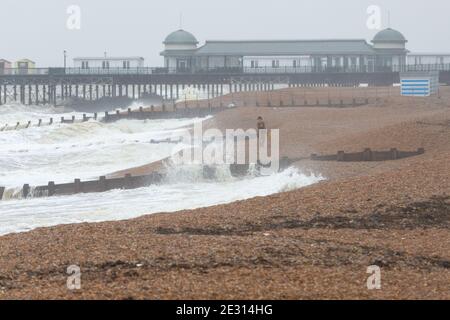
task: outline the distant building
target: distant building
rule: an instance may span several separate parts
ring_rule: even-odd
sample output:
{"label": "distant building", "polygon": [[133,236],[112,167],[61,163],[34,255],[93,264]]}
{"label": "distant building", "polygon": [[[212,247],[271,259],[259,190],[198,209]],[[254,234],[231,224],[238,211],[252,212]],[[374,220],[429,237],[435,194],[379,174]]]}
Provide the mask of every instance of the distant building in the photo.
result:
{"label": "distant building", "polygon": [[10,61],[4,59],[0,59],[0,74],[7,74],[11,72],[12,64]]}
{"label": "distant building", "polygon": [[96,68],[99,69],[121,69],[126,70],[136,68],[140,68],[144,67],[144,58],[140,57],[79,57],[73,59],[74,65],[75,68],[84,69]]}
{"label": "distant building", "polygon": [[440,53],[409,53],[407,59],[407,64],[410,65],[433,65],[440,66],[449,65],[450,63],[450,54]]}
{"label": "distant building", "polygon": [[254,71],[258,69],[263,69],[273,72],[294,69],[309,71],[328,69],[338,69],[343,68],[356,70],[368,66],[373,66],[375,62],[373,49],[363,40],[310,40],[306,41],[207,41],[205,45],[197,50],[195,54],[196,67],[201,70],[206,69],[235,68],[243,68],[249,71]]}
{"label": "distant building", "polygon": [[197,64],[196,58],[197,46],[199,42],[197,40],[192,34],[183,30],[179,30],[174,32],[167,36],[163,43],[165,47],[165,51],[161,53],[165,58],[165,68],[180,70],[188,70],[195,69]]}
{"label": "distant building", "polygon": [[402,67],[406,65],[406,57],[409,52],[406,48],[407,41],[403,34],[396,30],[389,28],[377,33],[372,41],[373,45],[372,47],[375,53],[375,65],[378,67],[386,67],[390,68],[395,66]]}
{"label": "distant building", "polygon": [[22,59],[15,62],[14,67],[17,71],[18,74],[34,74],[35,72],[36,64],[34,61],[27,59]]}
{"label": "distant building", "polygon": [[[389,70],[400,71],[412,62],[408,57],[409,52],[406,48],[407,40],[399,31],[389,28],[377,33],[370,44],[364,39],[297,40],[276,40],[224,41],[206,41],[203,46],[198,47],[198,42],[194,35],[184,30],[179,30],[172,33],[163,42],[165,49],[161,54],[165,60],[165,68],[172,72],[217,70],[224,69],[238,69],[247,72],[309,72],[332,71],[384,71]],[[421,55],[413,58],[415,65],[419,60],[423,63],[434,63],[434,56]],[[450,58],[450,54],[438,56],[439,61],[446,63]]]}
{"label": "distant building", "polygon": [[374,38],[372,46],[363,39],[302,40],[277,40],[273,41],[265,40],[237,41],[207,41],[202,47],[197,47],[198,42],[192,34],[183,30],[174,31],[164,41],[165,49],[161,54],[165,59],[165,68],[180,70],[205,70],[227,68],[238,68],[253,72],[258,69],[263,69],[275,72],[279,70],[285,71],[294,69],[290,71],[315,71],[337,69],[371,71],[378,67],[404,66],[406,62],[406,56],[408,52],[405,47],[407,41],[401,33],[392,29],[387,29],[378,33]]}

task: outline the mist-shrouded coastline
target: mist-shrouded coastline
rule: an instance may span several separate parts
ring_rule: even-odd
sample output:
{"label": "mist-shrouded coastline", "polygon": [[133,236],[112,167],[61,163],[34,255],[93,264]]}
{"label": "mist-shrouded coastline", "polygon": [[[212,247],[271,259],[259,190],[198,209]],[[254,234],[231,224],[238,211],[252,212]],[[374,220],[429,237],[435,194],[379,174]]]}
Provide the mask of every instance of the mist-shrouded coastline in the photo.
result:
{"label": "mist-shrouded coastline", "polygon": [[[55,124],[51,126],[35,127],[24,130],[0,132],[0,186],[6,187],[7,191],[0,202],[0,234],[26,231],[38,227],[52,226],[60,224],[107,221],[133,218],[145,214],[191,209],[236,201],[291,190],[319,182],[321,177],[307,176],[292,167],[283,172],[269,176],[261,177],[250,175],[244,178],[234,178],[226,166],[216,172],[215,179],[203,179],[201,166],[169,167],[167,176],[161,184],[133,190],[115,190],[111,192],[42,198],[18,199],[13,192],[20,193],[20,189],[26,182],[32,186],[44,185],[51,181],[58,183],[71,182],[76,178],[87,180],[121,170],[143,165],[169,157],[183,147],[168,143],[150,144],[150,139],[161,140],[173,136],[174,132],[183,130],[196,122],[206,119],[191,119],[149,120],[145,121],[125,120],[108,124],[95,121],[71,124]],[[3,106],[0,116],[0,124],[52,117],[81,115],[75,112],[65,113],[60,109],[51,107],[25,106],[16,104]]]}

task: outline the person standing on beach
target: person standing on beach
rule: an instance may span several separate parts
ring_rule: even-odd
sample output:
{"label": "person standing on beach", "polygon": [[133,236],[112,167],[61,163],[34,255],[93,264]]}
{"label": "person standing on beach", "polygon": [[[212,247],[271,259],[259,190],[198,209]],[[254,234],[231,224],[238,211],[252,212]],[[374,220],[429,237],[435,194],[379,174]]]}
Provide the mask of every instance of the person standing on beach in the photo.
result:
{"label": "person standing on beach", "polygon": [[262,130],[266,129],[266,125],[262,117],[260,115],[257,119],[257,134],[259,139],[259,131]]}
{"label": "person standing on beach", "polygon": [[[267,128],[266,124],[262,117],[260,115],[257,119],[257,139],[258,151],[257,149],[258,154],[257,159],[258,157],[258,163],[260,163],[259,158],[259,149],[264,145],[262,144],[266,143],[266,137],[268,140],[269,145],[267,147],[270,151],[270,131],[268,131]],[[267,130],[267,132],[267,134],[264,134],[260,135],[260,131],[263,130]]]}

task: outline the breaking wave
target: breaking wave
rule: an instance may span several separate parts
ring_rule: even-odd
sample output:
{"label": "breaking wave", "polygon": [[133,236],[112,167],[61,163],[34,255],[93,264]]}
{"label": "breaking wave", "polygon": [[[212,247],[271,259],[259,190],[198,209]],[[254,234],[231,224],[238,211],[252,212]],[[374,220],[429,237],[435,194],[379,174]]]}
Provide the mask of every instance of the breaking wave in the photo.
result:
{"label": "breaking wave", "polygon": [[[194,123],[206,119],[167,119],[142,121],[136,120],[124,120],[107,124],[95,121],[71,124],[55,124],[51,126],[35,127],[24,130],[0,132],[0,186],[6,187],[0,206],[0,234],[25,231],[40,227],[71,223],[105,221],[127,219],[158,212],[171,212],[215,205],[296,189],[321,181],[323,177],[303,174],[299,169],[291,168],[269,176],[260,176],[252,169],[243,177],[235,177],[231,174],[229,165],[219,166],[205,174],[204,167],[199,165],[173,166],[167,167],[167,176],[161,184],[133,190],[114,190],[104,193],[82,194],[41,198],[33,198],[33,186],[46,185],[49,180],[59,183],[72,182],[76,177],[83,180],[94,180],[103,175],[165,159],[185,147],[181,144],[159,143],[151,143],[152,139],[162,141],[184,131]],[[22,121],[65,115],[62,110],[48,106],[33,106],[7,105],[0,116],[0,124],[17,121]],[[22,187],[26,183],[31,186],[31,198],[21,199]]]}
{"label": "breaking wave", "polygon": [[132,190],[113,190],[105,193],[89,194],[82,194],[45,198],[35,198],[24,200],[18,200],[0,201],[0,234],[28,231],[38,227],[44,227],[62,224],[89,222],[112,221],[134,218],[146,214],[161,212],[173,212],[186,209],[192,209],[228,203],[260,196],[266,196],[271,194],[293,190],[313,184],[323,180],[321,176],[307,175],[294,168],[289,168],[282,172],[268,176],[256,177],[235,178],[224,181],[201,181],[194,183],[187,180]]}

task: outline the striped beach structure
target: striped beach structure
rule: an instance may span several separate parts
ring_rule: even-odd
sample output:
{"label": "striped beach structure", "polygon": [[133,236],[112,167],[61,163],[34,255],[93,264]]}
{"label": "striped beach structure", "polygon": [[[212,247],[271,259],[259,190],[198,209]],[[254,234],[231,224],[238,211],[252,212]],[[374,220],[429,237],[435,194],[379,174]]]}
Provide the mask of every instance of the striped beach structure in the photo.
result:
{"label": "striped beach structure", "polygon": [[427,97],[433,94],[437,93],[439,84],[439,72],[407,72],[405,73],[401,73],[400,77],[401,79],[401,92],[402,96],[408,96]]}

